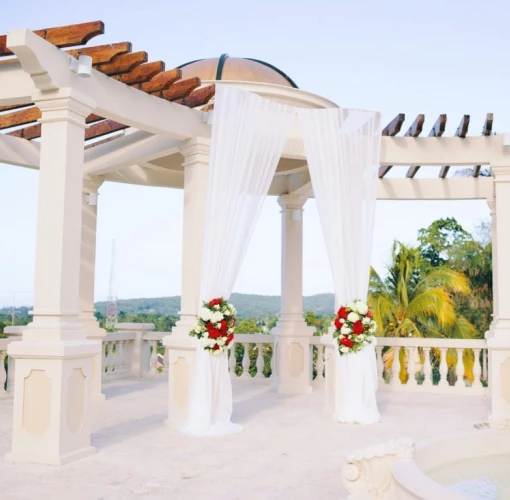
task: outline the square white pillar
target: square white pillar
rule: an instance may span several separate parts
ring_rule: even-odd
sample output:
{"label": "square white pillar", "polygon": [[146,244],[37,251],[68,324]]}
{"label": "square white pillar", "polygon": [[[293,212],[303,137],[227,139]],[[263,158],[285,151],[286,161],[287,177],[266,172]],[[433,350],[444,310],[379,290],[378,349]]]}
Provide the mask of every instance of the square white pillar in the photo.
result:
{"label": "square white pillar", "polygon": [[204,231],[210,152],[210,139],[196,138],[188,142],[181,152],[184,157],[184,202],[183,225],[182,282],[180,320],[172,330],[172,334],[164,338],[163,342],[167,349],[168,357],[169,390],[168,425],[178,426],[187,420],[190,388],[194,378],[196,355],[196,342],[189,334],[190,330],[196,326],[200,297],[201,274],[203,255]]}
{"label": "square white pillar", "polygon": [[98,345],[100,350],[99,354],[94,356],[92,366],[92,388],[91,397],[93,403],[103,402],[106,398],[102,392],[103,358],[102,354],[103,340],[106,334],[105,330],[101,328],[94,314],[94,298],[95,276],[97,221],[98,191],[103,181],[86,175],[83,179],[82,200],[82,221],[81,252],[79,298],[80,302],[80,319],[88,339],[95,341]]}
{"label": "square white pillar", "polygon": [[16,360],[12,441],[12,452],[5,457],[9,460],[61,465],[94,452],[90,444],[90,398],[92,375],[92,358],[98,354],[98,343],[87,339],[79,317],[79,285],[81,242],[83,161],[85,119],[93,107],[86,97],[67,89],[36,94],[35,102],[42,112],[42,122],[40,165],[33,322],[24,331],[22,341],[10,343],[8,350],[9,355]]}
{"label": "square white pillar", "polygon": [[491,412],[489,420],[492,427],[503,429],[510,429],[510,166],[500,165],[491,165],[494,178],[495,196],[495,207],[490,207],[493,213],[493,256],[498,256],[494,265],[496,278],[493,282],[494,318],[491,334],[487,340],[489,351],[489,388],[491,396]]}
{"label": "square white pillar", "polygon": [[281,311],[280,318],[276,326],[272,331],[274,338],[273,366],[274,370],[273,379],[273,389],[280,393],[308,393],[312,392],[311,379],[311,346],[309,341],[315,330],[313,327],[308,327],[303,317],[302,299],[303,263],[303,206],[308,198],[298,195],[282,195],[277,199],[281,207],[282,221],[281,301]]}

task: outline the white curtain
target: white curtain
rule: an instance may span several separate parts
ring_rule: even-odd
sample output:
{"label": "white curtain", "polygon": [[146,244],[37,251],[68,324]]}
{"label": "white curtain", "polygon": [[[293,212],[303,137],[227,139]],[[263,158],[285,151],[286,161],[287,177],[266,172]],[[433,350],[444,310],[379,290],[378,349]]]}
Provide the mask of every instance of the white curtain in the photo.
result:
{"label": "white curtain", "polygon": [[[279,161],[295,112],[293,108],[262,98],[255,94],[223,85],[216,85],[206,210],[201,290],[201,299],[207,301],[219,297],[229,298],[236,280],[250,240]],[[232,391],[228,368],[227,354],[211,355],[197,345],[197,370],[191,394],[188,420],[182,429],[184,433],[198,436],[227,434],[240,431],[240,426],[231,423],[232,405]]]}
{"label": "white curtain", "polygon": [[[299,110],[298,112],[313,188],[333,276],[337,305],[345,305],[356,299],[366,301],[367,297],[375,211],[377,183],[377,172],[381,134],[379,113],[359,110],[333,108],[324,110]],[[342,422],[367,424],[377,422],[380,418],[376,402],[377,376],[375,349],[372,344],[359,352],[342,356],[335,350],[341,376],[341,396],[336,418]]]}

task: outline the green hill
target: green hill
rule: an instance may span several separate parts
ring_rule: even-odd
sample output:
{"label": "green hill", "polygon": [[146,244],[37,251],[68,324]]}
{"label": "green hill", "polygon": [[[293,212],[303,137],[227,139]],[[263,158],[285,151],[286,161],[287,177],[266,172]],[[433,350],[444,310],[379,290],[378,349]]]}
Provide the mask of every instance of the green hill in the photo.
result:
{"label": "green hill", "polygon": [[[277,315],[280,311],[280,296],[274,296],[243,294],[235,294],[231,295],[231,301],[235,306],[238,312],[238,316],[241,318],[251,317],[262,320],[268,317]],[[169,316],[177,316],[180,308],[180,296],[174,296],[172,297],[148,298],[127,299],[118,301],[118,312],[122,311],[127,314],[136,314],[140,313],[155,314],[159,314]],[[334,309],[334,298],[333,294],[327,293],[304,297],[304,311],[312,311],[319,315],[328,315],[332,313]],[[106,315],[106,308],[107,302],[99,302],[95,304],[96,311]]]}

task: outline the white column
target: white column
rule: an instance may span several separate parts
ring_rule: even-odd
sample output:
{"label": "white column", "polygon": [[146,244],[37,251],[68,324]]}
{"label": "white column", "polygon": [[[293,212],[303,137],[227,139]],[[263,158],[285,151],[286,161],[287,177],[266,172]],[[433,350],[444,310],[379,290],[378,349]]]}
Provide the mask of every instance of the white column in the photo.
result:
{"label": "white column", "polygon": [[495,317],[493,323],[492,336],[488,338],[489,358],[489,384],[491,396],[491,407],[490,424],[496,428],[510,428],[510,166],[503,166],[491,165],[494,178],[495,196],[495,212],[497,219],[493,216],[493,255],[499,257],[496,264],[497,277],[494,283],[494,307]]}
{"label": "white column", "polygon": [[492,240],[492,268],[493,288],[492,292],[493,296],[493,318],[488,332],[486,332],[486,338],[492,336],[498,314],[497,312],[498,302],[498,269],[497,246],[497,223],[496,202],[495,198],[488,200],[487,201],[490,208]]}
{"label": "white column", "polygon": [[303,207],[307,198],[299,195],[283,195],[278,198],[278,202],[282,208],[282,245],[281,278],[281,312],[278,324],[271,332],[274,336],[274,363],[273,388],[280,393],[307,393],[313,391],[310,382],[310,366],[311,360],[309,339],[313,334],[315,329],[306,325],[303,316],[302,298],[303,264]]}
{"label": "white column", "polygon": [[[99,349],[103,349],[103,339],[107,332],[100,327],[94,313],[95,262],[96,258],[97,213],[98,197],[98,191],[103,181],[101,179],[85,176],[83,180],[82,199],[82,221],[81,244],[80,283],[79,289],[80,309],[80,320],[86,332],[87,338],[95,341],[99,345]],[[93,403],[105,401],[105,397],[102,393],[102,351],[93,360],[92,399]]]}
{"label": "white column", "polygon": [[205,214],[210,152],[210,139],[196,138],[189,141],[186,147],[180,150],[184,160],[184,201],[183,224],[182,281],[180,319],[172,330],[172,334],[163,338],[163,343],[167,347],[169,370],[169,404],[167,425],[176,426],[181,424],[187,419],[189,394],[192,381],[195,371],[195,343],[193,338],[189,336],[189,332],[196,324],[200,298],[201,273],[203,252]]}
{"label": "white column", "polygon": [[92,359],[98,352],[97,343],[88,340],[79,319],[79,282],[82,208],[81,203],[83,172],[83,156],[85,118],[91,111],[92,105],[87,103],[85,96],[77,95],[68,88],[60,91],[41,93],[34,98],[42,113],[42,126],[40,162],[33,321],[23,333],[23,340],[9,344],[9,355],[16,359],[12,441],[12,452],[6,456],[7,460],[60,465],[88,455],[94,451],[90,444],[90,402],[92,371]]}

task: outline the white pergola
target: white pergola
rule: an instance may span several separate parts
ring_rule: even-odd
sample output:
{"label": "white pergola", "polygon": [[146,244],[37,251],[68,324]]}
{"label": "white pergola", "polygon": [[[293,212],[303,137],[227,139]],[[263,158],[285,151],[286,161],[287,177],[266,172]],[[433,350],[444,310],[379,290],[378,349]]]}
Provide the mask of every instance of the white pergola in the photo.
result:
{"label": "white pergola", "polygon": [[[23,341],[9,344],[9,355],[16,360],[12,452],[9,459],[62,465],[94,451],[90,446],[90,407],[101,402],[101,340],[104,335],[94,316],[94,280],[97,206],[89,200],[105,181],[184,189],[184,220],[181,306],[180,320],[165,341],[169,354],[169,425],[179,424],[186,417],[188,392],[194,365],[194,348],[187,333],[195,325],[198,308],[211,128],[214,118],[213,96],[215,82],[179,80],[179,70],[163,71],[162,63],[151,63],[124,44],[64,51],[60,49],[81,44],[102,31],[102,22],[33,33],[26,29],[9,32],[4,49],[0,37],[0,56],[16,56],[0,60],[0,130],[0,162],[40,170],[33,321],[23,335]],[[405,119],[401,114],[384,129],[381,148],[378,198],[385,200],[442,200],[487,199],[493,221],[494,319],[489,334],[492,405],[491,423],[499,427],[510,427],[510,259],[503,257],[510,255],[510,134],[491,135],[492,116],[486,122],[484,136],[466,137],[468,118],[464,117],[455,137],[441,137],[447,117],[441,114],[428,137],[419,137],[425,117],[419,116],[404,136],[397,136]],[[282,393],[305,393],[310,391],[308,375],[310,329],[305,324],[302,312],[302,275],[303,205],[313,194],[301,136],[296,128],[289,136],[268,195],[277,196],[282,210],[282,300],[280,320],[275,330],[275,390]],[[337,107],[334,103],[322,97],[294,88],[262,83],[225,81],[225,85],[234,85],[284,103],[311,108]],[[90,54],[94,63],[89,78],[82,77],[70,68],[70,58],[80,54]],[[475,176],[467,178],[446,178],[449,167],[475,165]],[[442,166],[440,178],[417,178],[417,171],[432,166]],[[409,166],[406,178],[385,178],[392,166]],[[479,177],[480,166],[490,166],[492,177]],[[325,383],[330,395],[334,384]]]}

